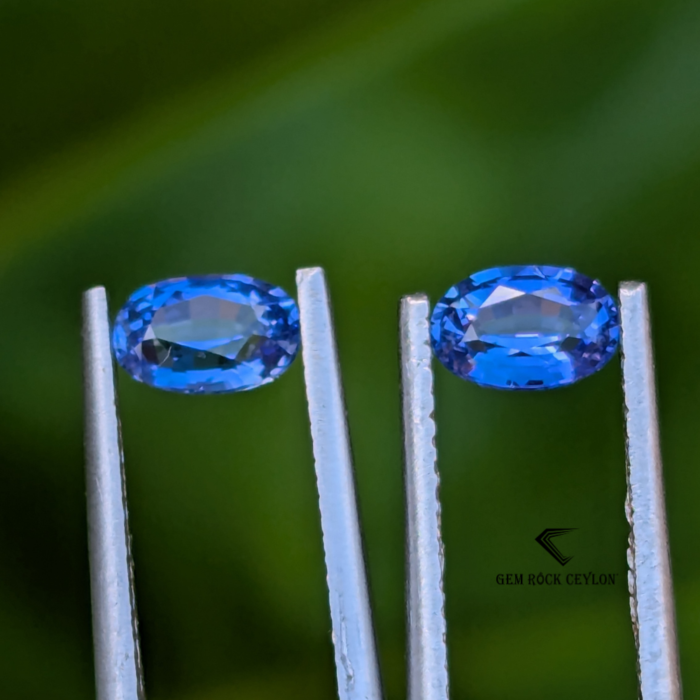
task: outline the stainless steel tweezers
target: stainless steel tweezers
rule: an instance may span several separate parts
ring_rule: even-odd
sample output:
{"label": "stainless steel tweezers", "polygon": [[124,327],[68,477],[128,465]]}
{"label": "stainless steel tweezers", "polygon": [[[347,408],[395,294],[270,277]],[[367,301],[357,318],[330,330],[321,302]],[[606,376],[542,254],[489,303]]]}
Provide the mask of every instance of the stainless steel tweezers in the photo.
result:
{"label": "stainless steel tweezers", "polygon": [[[297,271],[303,358],[325,552],[339,698],[343,700],[381,700],[381,690],[357,508],[347,423],[328,291],[322,268],[307,268]],[[83,302],[84,328],[85,435],[90,565],[97,700],[141,700],[145,697],[139,648],[124,469],[105,288],[97,287],[86,291]],[[674,607],[665,512],[647,292],[642,283],[623,283],[620,288],[628,462],[627,514],[631,527],[628,555],[632,620],[638,655],[640,689],[642,700],[681,700]],[[408,296],[401,301],[400,332],[405,448],[405,480],[407,556],[408,700],[447,700],[449,695],[443,581],[444,552],[441,537],[431,351],[428,332],[429,300],[424,294]]]}
{"label": "stainless steel tweezers", "polygon": [[[642,700],[681,700],[681,687],[659,437],[650,322],[646,284],[625,281],[620,287],[622,326],[622,359],[626,423],[627,465],[627,517],[631,527],[628,554],[631,613],[637,652],[640,693]],[[440,531],[439,479],[436,462],[433,381],[428,320],[431,306],[426,295],[418,294],[402,298],[400,316],[400,332],[404,422],[407,519],[409,651],[409,700],[448,700],[443,582],[443,548]]]}
{"label": "stainless steel tweezers", "polygon": [[[381,700],[381,689],[364,562],[349,439],[329,295],[322,268],[310,268],[297,271],[297,281],[304,369],[320,507],[339,694],[340,700]],[[124,468],[110,339],[109,314],[105,289],[98,286],[85,292],[83,302],[86,473],[89,547],[97,700],[142,700],[145,696],[139,647]]]}

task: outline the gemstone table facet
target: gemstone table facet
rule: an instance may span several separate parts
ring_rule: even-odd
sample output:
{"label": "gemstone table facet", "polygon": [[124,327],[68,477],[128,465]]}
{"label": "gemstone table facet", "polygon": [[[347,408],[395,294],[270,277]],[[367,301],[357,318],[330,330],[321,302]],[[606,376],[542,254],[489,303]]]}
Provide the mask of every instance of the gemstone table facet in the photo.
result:
{"label": "gemstone table facet", "polygon": [[619,343],[619,313],[615,300],[599,283],[570,268],[546,266],[509,266],[486,270],[472,275],[449,289],[436,305],[431,316],[431,342],[437,358],[454,374],[481,385],[504,389],[535,390],[565,386],[596,372],[606,364],[614,354]]}
{"label": "gemstone table facet", "polygon": [[273,381],[285,371],[296,355],[300,343],[299,316],[296,302],[282,289],[244,274],[169,279],[142,287],[132,294],[115,319],[112,342],[117,361],[137,380],[165,390],[186,393],[222,393],[248,390]]}

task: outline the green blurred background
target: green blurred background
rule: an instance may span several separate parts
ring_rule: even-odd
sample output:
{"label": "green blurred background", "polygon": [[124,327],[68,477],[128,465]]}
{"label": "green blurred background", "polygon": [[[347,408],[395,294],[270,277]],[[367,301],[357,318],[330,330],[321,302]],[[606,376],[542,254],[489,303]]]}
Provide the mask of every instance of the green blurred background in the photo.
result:
{"label": "green blurred background", "polygon": [[[621,279],[647,279],[652,295],[664,451],[685,696],[700,697],[700,651],[698,533],[700,373],[697,369],[700,239],[700,3],[674,0],[162,0],[118,2],[3,0],[0,4],[0,316],[3,328],[0,370],[0,554],[0,695],[13,700],[80,700],[93,697],[90,620],[81,436],[80,293],[91,284],[107,285],[114,309],[142,283],[184,274],[242,271],[294,290],[295,268],[323,264],[331,284],[352,431],[383,673],[389,700],[405,697],[401,447],[397,355],[397,305],[400,295],[424,289],[435,299],[452,283],[485,266],[534,262],[574,266],[614,289]],[[162,393],[119,377],[147,688],[151,700],[328,700],[336,696],[319,522],[301,368],[300,361],[277,383],[249,394],[193,398]],[[484,391],[436,368],[452,695],[454,700],[635,699],[634,651],[625,582],[624,454],[619,362],[605,371],[568,390],[523,395]],[[565,547],[575,557],[564,572],[620,573],[616,587],[498,587],[497,573],[563,571],[533,540],[546,527],[576,527]]]}

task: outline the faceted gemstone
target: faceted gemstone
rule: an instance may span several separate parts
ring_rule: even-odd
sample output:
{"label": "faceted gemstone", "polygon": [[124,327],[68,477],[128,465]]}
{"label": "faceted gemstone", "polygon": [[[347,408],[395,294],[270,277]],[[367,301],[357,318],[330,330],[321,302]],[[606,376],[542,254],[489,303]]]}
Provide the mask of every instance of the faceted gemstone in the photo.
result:
{"label": "faceted gemstone", "polygon": [[614,354],[619,343],[619,314],[615,301],[599,283],[570,268],[543,266],[509,266],[486,270],[473,275],[449,289],[433,310],[430,329],[432,346],[438,359],[453,373],[481,385],[507,389],[545,389],[568,385],[595,372],[605,365]]}
{"label": "faceted gemstone", "polygon": [[296,302],[283,289],[244,275],[230,275],[176,278],[145,286],[133,293],[116,317],[112,339],[116,359],[135,379],[162,389],[184,393],[221,393],[248,390],[272,381],[282,374],[293,361],[299,346],[299,317]]}

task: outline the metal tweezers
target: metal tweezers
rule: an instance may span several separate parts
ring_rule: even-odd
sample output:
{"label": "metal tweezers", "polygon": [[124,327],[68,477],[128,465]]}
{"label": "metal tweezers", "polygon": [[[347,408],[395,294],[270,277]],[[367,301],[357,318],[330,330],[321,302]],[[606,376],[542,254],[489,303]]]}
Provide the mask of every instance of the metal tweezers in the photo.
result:
{"label": "metal tweezers", "polygon": [[[381,700],[381,688],[364,561],[349,438],[329,296],[324,272],[320,267],[297,270],[297,282],[303,361],[318,489],[339,693],[341,700]],[[97,700],[141,700],[145,697],[140,654],[128,517],[125,476],[110,338],[110,326],[106,290],[101,286],[86,291],[83,298],[83,319],[86,465],[88,533],[93,621],[93,637]]]}
{"label": "metal tweezers", "polygon": [[[339,696],[340,700],[381,700],[382,694],[363,552],[348,431],[329,296],[323,269],[309,268],[297,271],[303,359],[322,526]],[[139,646],[124,469],[106,291],[101,286],[85,291],[83,302],[86,473],[89,547],[97,700],[143,700],[145,696]],[[645,285],[625,282],[620,289],[623,333],[623,368],[627,423],[628,479],[627,514],[631,527],[628,561],[633,626],[637,645],[642,700],[681,700],[674,610],[660,458],[649,319]],[[448,700],[447,650],[443,582],[444,557],[441,536],[431,354],[428,331],[429,300],[424,294],[407,296],[401,301],[400,332],[404,422],[407,561],[408,700]]]}
{"label": "metal tweezers", "polygon": [[[631,615],[637,654],[640,697],[644,700],[682,700],[678,655],[675,612],[670,562],[659,437],[650,319],[646,284],[624,281],[620,286],[623,384],[626,423],[627,483],[626,515],[630,525],[628,556]],[[436,459],[433,387],[429,325],[430,304],[427,295],[417,294],[402,298],[400,317],[407,515],[409,654],[409,700],[448,700],[443,583],[443,551],[440,533],[440,506],[437,489],[439,482]]]}

